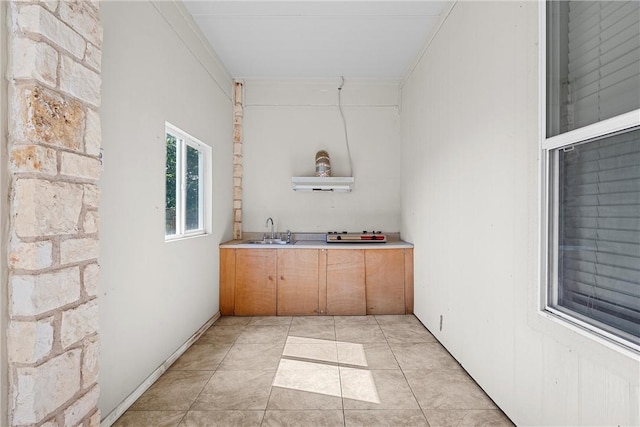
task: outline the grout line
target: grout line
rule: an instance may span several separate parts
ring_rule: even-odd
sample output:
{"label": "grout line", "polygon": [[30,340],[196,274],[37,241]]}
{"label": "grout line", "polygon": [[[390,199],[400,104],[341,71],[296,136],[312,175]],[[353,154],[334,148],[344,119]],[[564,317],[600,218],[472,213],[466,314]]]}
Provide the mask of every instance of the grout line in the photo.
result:
{"label": "grout line", "polygon": [[[342,381],[342,372],[338,367],[338,376],[340,392],[341,406],[343,418],[343,426],[346,426],[346,420],[345,405],[343,392]],[[338,338],[337,335],[337,326],[335,320],[335,316],[332,316],[334,325],[334,334],[336,345],[336,351],[337,349]],[[338,359],[339,361],[339,356]]]}
{"label": "grout line", "polygon": [[[214,368],[210,377],[204,385],[185,413],[185,414],[178,425],[182,422],[187,415],[192,409],[206,387],[212,380],[219,367],[227,356],[237,340],[240,334],[237,336],[231,344],[220,361],[215,368]],[[203,332],[193,344],[193,345],[197,344],[200,339],[209,329],[215,325],[215,320],[212,325]],[[243,331],[247,325],[241,325]],[[209,370],[196,370],[199,371],[211,371]],[[224,326],[218,326],[221,327],[226,327]]]}
{"label": "grout line", "polygon": [[[214,369],[210,377],[204,385],[185,413],[184,417],[180,420],[182,421],[192,409],[206,387],[212,380],[219,367],[227,356],[234,345],[237,338],[237,336],[233,343],[229,347],[220,361]],[[202,336],[206,332],[205,330],[194,344],[196,344]],[[215,321],[207,330],[211,329],[215,324]],[[243,331],[246,325],[242,325]]]}
{"label": "grout line", "polygon": [[[288,328],[284,342],[282,346],[281,355],[277,366],[272,378],[271,385],[269,391],[269,395],[267,398],[261,422],[262,426],[266,417],[266,413],[268,409],[274,387],[273,383],[278,372],[280,362],[283,358],[283,354],[289,335],[293,318],[291,316],[288,324]],[[279,324],[274,326],[280,326]]]}
{"label": "grout line", "polygon": [[[388,346],[402,374],[404,379],[422,414],[427,424],[430,425],[427,417],[421,404],[409,382],[408,378],[406,376],[405,371],[402,366],[398,360],[396,355],[382,327],[376,316],[376,321],[380,327],[382,331]],[[409,322],[408,325],[412,325]],[[413,314],[410,315],[413,316]]]}

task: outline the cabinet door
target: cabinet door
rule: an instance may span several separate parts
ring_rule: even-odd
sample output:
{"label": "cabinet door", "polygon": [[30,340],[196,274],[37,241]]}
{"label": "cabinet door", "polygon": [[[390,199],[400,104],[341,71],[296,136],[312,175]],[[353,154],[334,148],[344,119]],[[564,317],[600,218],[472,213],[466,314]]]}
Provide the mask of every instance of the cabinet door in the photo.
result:
{"label": "cabinet door", "polygon": [[364,250],[360,249],[347,250],[337,249],[327,250],[327,276],[326,274],[327,312],[328,315],[366,315],[365,271],[365,263]]}
{"label": "cabinet door", "polygon": [[225,248],[221,248],[219,254],[220,263],[219,286],[220,311],[222,316],[229,316],[234,314],[235,296],[235,274],[236,264],[235,249]]}
{"label": "cabinet door", "polygon": [[319,258],[317,249],[278,249],[277,261],[278,280],[277,287],[277,315],[317,315],[319,299],[318,274]]}
{"label": "cabinet door", "polygon": [[276,259],[277,249],[236,249],[236,260],[235,307],[235,315],[276,315]]}
{"label": "cabinet door", "polygon": [[365,252],[365,270],[367,314],[405,314],[405,261],[403,249],[372,249]]}

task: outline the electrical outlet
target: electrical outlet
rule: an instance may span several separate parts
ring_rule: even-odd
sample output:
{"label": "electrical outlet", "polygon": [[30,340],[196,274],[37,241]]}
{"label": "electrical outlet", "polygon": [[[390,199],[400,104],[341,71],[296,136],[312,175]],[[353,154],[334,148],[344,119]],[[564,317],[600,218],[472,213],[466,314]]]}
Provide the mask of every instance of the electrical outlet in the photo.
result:
{"label": "electrical outlet", "polygon": [[439,330],[440,331],[442,331],[443,325],[443,315],[440,315]]}

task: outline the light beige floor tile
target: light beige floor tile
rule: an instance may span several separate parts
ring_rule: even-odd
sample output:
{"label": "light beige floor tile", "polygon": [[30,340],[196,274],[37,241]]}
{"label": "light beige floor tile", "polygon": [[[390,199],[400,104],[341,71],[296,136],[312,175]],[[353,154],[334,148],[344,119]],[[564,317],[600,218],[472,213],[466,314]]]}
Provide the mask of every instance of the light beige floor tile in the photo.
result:
{"label": "light beige floor tile", "polygon": [[213,371],[167,371],[132,405],[131,410],[188,410],[190,406],[212,376]]}
{"label": "light beige floor tile", "polygon": [[292,319],[291,326],[335,326],[334,316],[294,316]]}
{"label": "light beige floor tile", "polygon": [[323,323],[313,324],[313,322],[297,324],[293,323],[290,328],[289,333],[290,336],[295,336],[319,339],[331,340],[335,340],[335,328],[334,324]]}
{"label": "light beige floor tile", "polygon": [[332,347],[324,344],[292,344],[286,345],[283,353],[283,357],[309,360],[312,361],[338,364],[336,343],[334,341]]}
{"label": "light beige floor tile", "polygon": [[334,395],[324,394],[274,386],[271,391],[268,404],[267,409],[282,410],[296,410],[317,409],[319,410],[342,409],[342,399],[340,395],[336,396]]}
{"label": "light beige floor tile", "polygon": [[265,412],[261,410],[259,411],[189,411],[178,427],[260,427]]}
{"label": "light beige floor tile", "polygon": [[231,344],[202,344],[196,343],[189,348],[170,368],[170,370],[208,370],[212,371],[216,369],[231,347]]}
{"label": "light beige floor tile", "polygon": [[324,340],[313,338],[296,336],[296,335],[289,334],[289,335],[286,340],[287,345],[288,344],[301,344],[310,343],[329,342],[333,342],[335,346],[335,341],[329,340]]}
{"label": "light beige floor tile", "polygon": [[289,325],[280,325],[258,326],[249,325],[244,330],[237,338],[236,343],[245,344],[269,344],[273,343],[284,344],[288,334],[289,329]]}
{"label": "light beige floor tile", "polygon": [[390,347],[402,370],[440,369],[445,369],[450,368],[454,369],[459,367],[457,361],[438,343],[427,343],[397,344],[391,343]]}
{"label": "light beige floor tile", "polygon": [[141,427],[145,426],[164,427],[177,427],[185,415],[187,411],[135,411],[129,410],[122,415],[113,425],[113,427]]}
{"label": "light beige floor tile", "polygon": [[274,371],[277,369],[281,356],[283,348],[283,344],[234,344],[218,367],[218,370],[267,370]]}
{"label": "light beige floor tile", "polygon": [[344,426],[344,419],[342,410],[302,410],[298,411],[294,410],[289,411],[273,410],[267,410],[265,416],[262,427],[340,427]]}
{"label": "light beige floor tile", "polygon": [[348,343],[337,341],[338,355],[338,361],[340,365],[344,365],[367,368],[371,370],[392,369],[400,369],[394,355],[386,342],[380,343],[366,343],[362,344],[354,343]]}
{"label": "light beige floor tile", "polygon": [[323,362],[338,363],[337,352],[337,345],[335,341],[323,340],[318,339],[293,336],[288,336],[282,355],[288,357],[313,360]]}
{"label": "light beige floor tile", "polygon": [[406,315],[376,315],[374,316],[379,325],[398,324],[410,324],[422,326],[421,322],[412,314]]}
{"label": "light beige floor tile", "polygon": [[292,321],[292,317],[288,316],[254,316],[256,317],[251,317],[250,326],[289,326]]}
{"label": "light beige floor tile", "polygon": [[202,411],[215,410],[262,410],[266,408],[275,371],[222,371],[218,370],[213,376],[202,391],[190,410]]}
{"label": "light beige floor tile", "polygon": [[344,409],[420,409],[408,384],[400,370],[368,370],[340,367],[340,374]]}
{"label": "light beige floor tile", "polygon": [[338,356],[339,365],[365,368],[369,368],[369,361],[366,354],[364,344],[338,341],[336,344]]}
{"label": "light beige floor tile", "polygon": [[246,327],[243,325],[219,326],[214,325],[207,330],[197,341],[198,344],[233,344]]}
{"label": "light beige floor tile", "polygon": [[382,401],[378,387],[373,376],[373,372],[369,370],[348,368],[342,367],[340,371],[341,387],[343,399],[343,404],[345,409],[354,409],[361,408],[365,405],[381,405]]}
{"label": "light beige floor tile", "polygon": [[328,365],[295,360],[282,359],[277,371],[273,382],[273,386],[339,397],[341,395],[340,380],[340,374],[337,366]]}
{"label": "light beige floor tile", "polygon": [[419,403],[423,410],[432,409],[497,409],[494,404],[477,384],[461,369],[445,369],[441,370],[404,370],[405,375]]}
{"label": "light beige floor tile", "polygon": [[354,326],[367,324],[372,325],[377,325],[378,323],[376,320],[375,316],[333,316],[334,320],[335,326],[341,326],[354,325]]}
{"label": "light beige floor tile", "polygon": [[403,323],[389,323],[380,325],[388,343],[433,343],[437,341],[433,335],[423,326],[419,324]]}
{"label": "light beige floor tile", "polygon": [[340,324],[336,323],[336,340],[338,341],[356,343],[377,343],[386,342],[385,336],[377,323],[373,324],[372,323],[352,324]]}
{"label": "light beige floor tile", "polygon": [[430,427],[420,409],[406,409],[404,410],[345,410],[345,427],[386,427],[390,426],[397,427]]}
{"label": "light beige floor tile", "polygon": [[448,426],[475,426],[498,427],[512,427],[513,423],[499,409],[491,410],[446,410],[428,409],[424,411],[431,427]]}
{"label": "light beige floor tile", "polygon": [[223,316],[215,321],[213,326],[228,326],[241,325],[245,325],[249,324],[252,318],[251,317],[235,316]]}

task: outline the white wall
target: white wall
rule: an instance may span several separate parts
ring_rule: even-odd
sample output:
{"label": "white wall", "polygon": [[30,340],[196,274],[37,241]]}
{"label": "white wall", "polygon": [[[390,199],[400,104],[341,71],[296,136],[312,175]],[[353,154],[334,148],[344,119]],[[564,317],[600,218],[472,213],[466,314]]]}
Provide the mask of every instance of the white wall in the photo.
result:
{"label": "white wall", "polygon": [[323,148],[329,152],[333,176],[349,176],[349,166],[343,125],[337,105],[340,77],[332,80],[291,80],[285,81],[245,80],[244,144],[243,151],[244,181],[243,225],[245,231],[266,231],[265,222],[268,217],[273,218],[279,231],[354,231],[369,230],[398,231],[400,207],[400,146],[398,109],[399,97],[399,85],[397,81],[374,82],[346,80],[342,93],[343,109],[346,119],[355,179],[355,190],[350,193],[311,193],[293,192],[291,185],[291,176],[315,176],[315,153]]}
{"label": "white wall", "polygon": [[[104,154],[104,171],[100,182],[101,190],[100,258],[101,270],[100,297],[101,377],[100,409],[104,418],[194,333],[219,311],[218,290],[218,243],[231,239],[232,189],[232,105],[230,100],[231,80],[207,51],[173,2],[103,2],[101,6],[104,31],[101,110]],[[172,123],[213,148],[213,231],[209,236],[167,243],[164,239],[165,150],[164,121]]]}
{"label": "white wall", "polygon": [[[537,3],[526,2],[457,2],[402,89],[402,204],[401,231],[405,238],[415,243],[415,313],[517,425],[639,425],[639,366],[637,358],[570,330],[538,313],[538,218],[538,40]],[[443,315],[443,329],[439,331],[439,316]]]}

